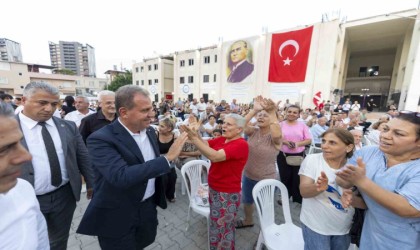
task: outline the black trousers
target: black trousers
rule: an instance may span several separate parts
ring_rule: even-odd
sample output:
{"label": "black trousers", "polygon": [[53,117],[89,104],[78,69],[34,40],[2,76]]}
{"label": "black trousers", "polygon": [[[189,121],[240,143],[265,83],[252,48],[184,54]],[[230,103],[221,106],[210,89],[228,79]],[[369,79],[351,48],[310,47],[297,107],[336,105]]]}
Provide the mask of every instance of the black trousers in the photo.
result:
{"label": "black trousers", "polygon": [[63,250],[67,249],[67,244],[69,236],[69,232],[73,216],[76,206],[76,201],[72,192],[70,184],[67,184],[50,193],[43,195],[37,196],[40,206],[41,211],[46,219],[51,250]]}
{"label": "black trousers", "polygon": [[167,199],[170,200],[174,199],[175,197],[175,188],[177,177],[176,171],[175,168],[172,168],[170,172],[166,174],[164,179],[165,181],[165,194]]}
{"label": "black trousers", "polygon": [[154,242],[156,237],[158,223],[156,205],[154,201],[154,195],[146,200],[138,204],[137,211],[136,215],[133,218],[133,226],[129,233],[119,238],[115,238],[109,237],[98,236],[99,243],[102,250],[139,250],[143,249]]}
{"label": "black trousers", "polygon": [[[299,187],[300,183],[300,178],[298,174],[300,167],[301,166],[291,166],[287,164],[286,159],[282,151],[281,153],[281,150],[277,157],[277,162],[279,170],[281,182],[285,185],[288,191],[289,197],[293,197],[293,202],[302,203],[302,196],[301,196]],[[304,152],[293,154],[286,153],[287,156],[292,155],[300,156],[304,156]]]}

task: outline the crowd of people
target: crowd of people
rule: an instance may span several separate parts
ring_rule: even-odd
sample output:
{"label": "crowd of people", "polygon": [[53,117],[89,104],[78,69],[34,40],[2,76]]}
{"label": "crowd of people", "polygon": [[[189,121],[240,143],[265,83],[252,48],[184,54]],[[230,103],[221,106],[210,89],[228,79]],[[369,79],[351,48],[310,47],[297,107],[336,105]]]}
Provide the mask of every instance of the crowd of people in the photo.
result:
{"label": "crowd of people", "polygon": [[[92,109],[88,99],[82,96],[66,97],[64,102],[60,102],[58,89],[46,83],[33,82],[27,85],[19,102],[0,101],[0,249],[62,249],[66,249],[72,217],[81,193],[82,182],[86,183],[86,196],[91,199],[76,233],[97,236],[101,249],[142,249],[154,242],[157,234],[157,206],[163,208],[176,201],[176,167],[181,169],[186,162],[196,159],[206,159],[212,163],[208,175],[210,220],[209,227],[209,249],[235,249],[235,230],[254,226],[252,189],[260,181],[266,179],[279,179],[287,188],[289,197],[296,204],[302,204],[300,217],[305,249],[348,249],[351,241],[364,249],[419,249],[420,242],[420,116],[417,112],[390,110],[373,124],[366,117],[375,105],[371,99],[366,108],[348,99],[339,104],[322,101],[318,107],[302,109],[297,105],[257,96],[248,104],[239,104],[234,98],[230,104],[224,100],[216,102],[202,98],[176,101],[162,99],[160,103],[152,103],[148,91],[133,85],[124,86],[115,92],[105,90],[98,93],[98,106]],[[360,240],[351,240],[350,232],[357,226],[360,233]],[[364,220],[355,222],[358,209],[364,213]],[[244,218],[236,218],[241,203],[244,211]],[[309,153],[311,147],[319,148],[320,153]],[[17,210],[17,202],[23,203]],[[18,241],[22,247],[16,248]]]}

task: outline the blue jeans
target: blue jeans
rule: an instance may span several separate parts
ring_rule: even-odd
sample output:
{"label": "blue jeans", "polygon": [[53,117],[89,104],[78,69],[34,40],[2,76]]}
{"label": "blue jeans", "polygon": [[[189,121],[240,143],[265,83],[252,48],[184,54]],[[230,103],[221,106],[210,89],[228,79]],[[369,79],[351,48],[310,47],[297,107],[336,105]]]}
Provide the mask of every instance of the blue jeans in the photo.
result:
{"label": "blue jeans", "polygon": [[315,232],[310,229],[305,225],[301,223],[302,230],[304,242],[305,243],[304,248],[306,250],[348,250],[350,243],[351,238],[349,234],[343,235],[325,235],[319,234]]}
{"label": "blue jeans", "polygon": [[253,204],[254,202],[253,196],[252,195],[252,191],[254,187],[259,181],[256,181],[249,178],[244,175],[246,174],[243,174],[242,181],[242,203],[247,204]]}

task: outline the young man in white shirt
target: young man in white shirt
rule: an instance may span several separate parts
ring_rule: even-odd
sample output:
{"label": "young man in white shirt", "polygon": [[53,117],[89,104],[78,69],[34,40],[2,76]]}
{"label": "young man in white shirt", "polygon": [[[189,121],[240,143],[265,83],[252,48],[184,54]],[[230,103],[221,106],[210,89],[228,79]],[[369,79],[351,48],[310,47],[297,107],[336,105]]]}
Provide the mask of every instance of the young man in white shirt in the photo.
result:
{"label": "young man in white shirt", "polygon": [[49,244],[46,222],[40,210],[39,204],[36,198],[34,190],[30,184],[26,181],[18,178],[21,170],[21,164],[31,160],[31,156],[28,151],[24,148],[20,142],[23,135],[15,118],[13,109],[10,105],[0,102],[0,200],[0,249],[35,249],[39,250],[50,249]]}

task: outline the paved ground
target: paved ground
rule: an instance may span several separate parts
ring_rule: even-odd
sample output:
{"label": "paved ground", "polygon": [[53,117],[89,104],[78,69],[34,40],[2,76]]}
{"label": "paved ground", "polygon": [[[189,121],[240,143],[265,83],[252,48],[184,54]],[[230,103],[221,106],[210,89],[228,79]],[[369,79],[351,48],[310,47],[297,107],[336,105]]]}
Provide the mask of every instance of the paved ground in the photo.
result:
{"label": "paved ground", "polygon": [[[174,250],[181,249],[186,250],[207,249],[207,223],[205,217],[192,213],[189,230],[185,230],[187,225],[186,221],[187,217],[188,201],[187,195],[181,195],[181,179],[177,178],[177,199],[175,203],[168,203],[168,208],[164,210],[158,208],[158,214],[159,224],[156,242],[145,249],[150,250]],[[89,202],[83,195],[77,206],[74,216],[68,244],[68,250],[99,250],[100,248],[96,237],[81,235],[75,233],[85,210]],[[251,250],[258,239],[259,230],[257,214],[255,212],[254,217],[255,227],[236,230],[236,248],[243,250]],[[291,203],[291,213],[293,221],[296,225],[300,225],[299,217],[300,211],[300,205],[296,203]],[[282,211],[282,207],[276,204],[276,221],[280,222],[284,222]],[[239,212],[239,216],[243,216],[242,206]]]}

